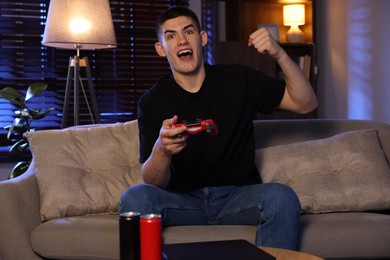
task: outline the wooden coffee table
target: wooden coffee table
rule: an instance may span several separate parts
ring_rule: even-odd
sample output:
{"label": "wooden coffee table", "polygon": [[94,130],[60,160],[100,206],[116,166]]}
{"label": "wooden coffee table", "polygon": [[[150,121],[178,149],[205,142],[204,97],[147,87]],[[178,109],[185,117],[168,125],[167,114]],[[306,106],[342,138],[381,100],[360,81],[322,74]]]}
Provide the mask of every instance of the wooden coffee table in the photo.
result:
{"label": "wooden coffee table", "polygon": [[307,253],[289,250],[276,248],[264,247],[258,247],[260,248],[264,251],[273,256],[278,260],[319,260],[324,259],[317,256],[311,255]]}

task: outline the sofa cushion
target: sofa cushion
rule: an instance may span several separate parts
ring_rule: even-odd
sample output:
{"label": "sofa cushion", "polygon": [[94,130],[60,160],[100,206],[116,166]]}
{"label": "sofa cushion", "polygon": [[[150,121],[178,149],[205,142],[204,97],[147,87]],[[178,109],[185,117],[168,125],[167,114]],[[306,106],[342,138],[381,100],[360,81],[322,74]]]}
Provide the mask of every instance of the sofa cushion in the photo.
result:
{"label": "sofa cushion", "polygon": [[35,252],[46,259],[119,259],[119,223],[117,215],[103,214],[96,215],[76,216],[72,217],[55,219],[45,222],[34,229],[31,234],[31,246]]}
{"label": "sofa cushion", "polygon": [[303,211],[307,213],[319,213],[341,211],[357,211],[390,209],[390,170],[385,156],[381,148],[376,131],[372,129],[346,132],[325,139],[301,142],[264,148],[256,151],[256,164],[259,170],[263,183],[278,182],[291,186],[299,197]]}
{"label": "sofa cushion", "polygon": [[390,215],[367,212],[334,212],[336,213],[316,214],[306,214],[301,216],[299,220],[300,233],[299,238],[299,251],[310,253],[326,259],[389,259],[390,253],[390,236]]}
{"label": "sofa cushion", "polygon": [[29,141],[35,164],[41,205],[40,206],[41,219],[45,221],[55,218],[87,214],[106,213],[114,213],[118,211],[118,201],[124,190],[133,185],[141,182],[139,158],[138,154],[139,146],[137,120],[132,122],[86,127],[69,128],[62,130],[52,130],[38,131],[28,134]]}

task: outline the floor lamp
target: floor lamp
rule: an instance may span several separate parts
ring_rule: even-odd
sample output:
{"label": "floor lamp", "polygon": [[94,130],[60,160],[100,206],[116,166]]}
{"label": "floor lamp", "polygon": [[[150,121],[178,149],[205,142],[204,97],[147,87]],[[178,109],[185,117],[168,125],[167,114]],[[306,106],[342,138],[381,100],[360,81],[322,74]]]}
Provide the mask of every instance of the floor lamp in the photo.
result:
{"label": "floor lamp", "polygon": [[[100,118],[95,91],[93,87],[90,67],[89,62],[87,57],[80,58],[80,50],[90,50],[112,48],[116,47],[116,39],[112,19],[109,0],[51,0],[49,8],[43,37],[42,44],[46,46],[64,49],[75,49],[77,54],[69,59],[68,71],[65,94],[61,127],[65,128],[69,109],[69,101],[73,86],[74,109],[74,125],[79,125],[79,99],[80,87],[82,91],[92,118],[93,123],[100,123]],[[92,113],[80,74],[81,68],[85,68],[88,88],[90,96],[93,113]]]}

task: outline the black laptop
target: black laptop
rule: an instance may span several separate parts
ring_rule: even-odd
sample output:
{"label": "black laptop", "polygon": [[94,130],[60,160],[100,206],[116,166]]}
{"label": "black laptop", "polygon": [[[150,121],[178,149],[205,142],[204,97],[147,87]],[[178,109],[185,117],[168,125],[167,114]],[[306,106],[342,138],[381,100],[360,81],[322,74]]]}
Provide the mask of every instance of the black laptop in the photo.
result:
{"label": "black laptop", "polygon": [[226,241],[196,242],[192,243],[168,244],[163,246],[163,251],[168,260],[238,260],[269,260],[276,258],[269,254],[245,240],[228,240]]}

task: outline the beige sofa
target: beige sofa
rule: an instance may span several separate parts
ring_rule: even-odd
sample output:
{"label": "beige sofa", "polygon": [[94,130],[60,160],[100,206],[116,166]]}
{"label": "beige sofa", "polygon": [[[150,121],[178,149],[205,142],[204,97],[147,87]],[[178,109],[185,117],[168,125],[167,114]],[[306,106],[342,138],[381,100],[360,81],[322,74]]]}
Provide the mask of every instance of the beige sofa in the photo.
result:
{"label": "beige sofa", "polygon": [[[0,260],[64,259],[119,259],[119,238],[118,217],[113,208],[104,208],[105,214],[97,213],[89,213],[85,215],[55,218],[56,214],[75,215],[77,211],[62,213],[57,209],[68,202],[62,200],[67,194],[49,208],[45,208],[44,195],[40,189],[45,186],[44,180],[36,177],[45,172],[34,157],[35,162],[24,175],[14,179],[0,182]],[[341,189],[340,185],[335,185],[315,200],[325,200],[314,205],[304,190],[321,191],[321,183],[328,186],[326,176],[319,176],[322,182],[311,185],[302,183],[313,179],[294,182],[290,184],[297,190],[304,210],[300,219],[300,237],[299,250],[327,258],[390,258],[390,228],[389,202],[390,189],[383,191],[382,184],[388,186],[385,173],[377,189],[366,194],[361,187],[361,195],[340,200],[334,195]],[[336,147],[336,153],[332,151],[335,140],[334,136],[340,133],[368,129],[376,129],[381,147],[388,158],[390,154],[390,126],[372,121],[344,120],[282,120],[280,121],[254,121],[256,148],[276,147],[276,150],[258,150],[256,154],[256,162],[261,170],[271,169],[272,177],[263,172],[261,176],[269,181],[289,182],[296,177],[291,176],[286,180],[271,166],[281,164],[274,161],[268,164],[262,160],[271,158],[274,153],[285,154],[277,159],[282,162],[286,154],[290,154],[289,161],[296,154],[309,152],[309,161],[303,162],[304,158],[295,157],[302,162],[296,165],[296,171],[303,172],[302,164],[306,168],[311,165],[323,163],[315,156],[316,150],[324,149],[329,152],[329,156],[336,154],[346,166],[351,157],[344,158],[343,147]],[[184,226],[166,228],[163,233],[164,243],[175,243],[195,241],[245,239],[254,243],[255,233],[255,226]],[[350,153],[371,154],[373,148],[359,147],[366,137],[350,136],[356,144]],[[371,201],[363,205],[358,204],[371,196],[378,201],[377,194],[384,198],[375,204],[379,209],[365,210],[365,207],[372,207]],[[372,170],[369,165],[384,163],[375,161],[378,155],[373,160],[367,155],[369,161],[358,167],[366,169],[368,175]],[[349,211],[342,202],[351,200],[351,208],[358,207],[359,211]],[[361,179],[354,186],[371,187],[367,180]],[[59,171],[68,162],[56,161],[51,167],[58,167]],[[132,157],[136,157],[139,145],[133,140],[134,149]],[[139,169],[133,158],[131,164],[136,175]],[[106,135],[99,138],[106,141],[113,137]],[[385,166],[378,170],[386,172],[387,163],[385,157]],[[31,139],[33,148],[34,142],[42,141]],[[63,148],[54,146],[53,151]],[[320,139],[328,141],[305,141]],[[34,154],[42,152],[35,148]],[[136,122],[131,127],[135,132]],[[90,212],[98,212],[102,209],[95,209]],[[88,158],[88,154],[78,155]],[[50,212],[55,207],[57,212]],[[58,194],[50,194],[51,198]]]}

